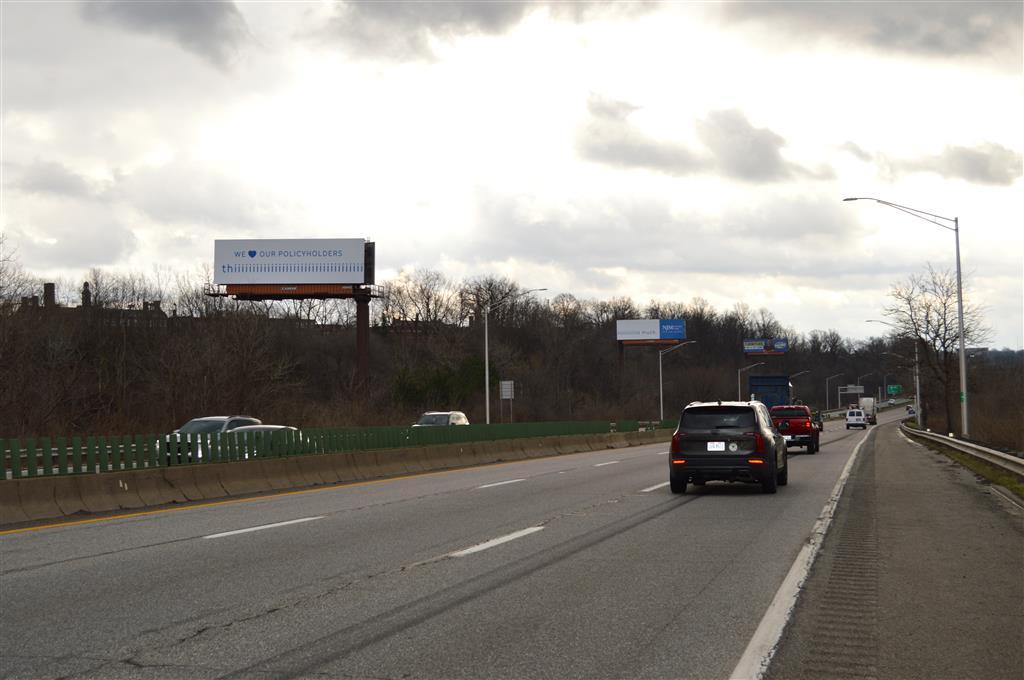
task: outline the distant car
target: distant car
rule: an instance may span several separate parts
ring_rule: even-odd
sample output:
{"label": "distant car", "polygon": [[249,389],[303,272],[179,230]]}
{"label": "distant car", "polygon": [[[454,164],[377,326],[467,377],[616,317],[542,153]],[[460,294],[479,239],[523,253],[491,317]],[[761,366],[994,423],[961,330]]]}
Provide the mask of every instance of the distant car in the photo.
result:
{"label": "distant car", "polygon": [[819,428],[815,426],[813,414],[808,406],[802,405],[780,405],[771,407],[770,412],[773,424],[786,441],[787,446],[803,446],[808,453],[813,454],[819,450]]}
{"label": "distant car", "polygon": [[788,454],[785,440],[773,426],[771,415],[763,403],[756,401],[742,402],[694,402],[683,409],[678,426],[672,438],[669,459],[669,474],[670,486],[672,493],[686,493],[688,481],[700,486],[711,480],[736,481],[760,484],[764,493],[775,493],[778,486],[785,486],[788,482]]}
{"label": "distant car", "polygon": [[459,425],[469,425],[470,423],[464,413],[459,411],[433,411],[423,413],[417,422],[412,427],[450,426]]}
{"label": "distant car", "polygon": [[895,406],[896,401],[894,398],[890,398],[887,403],[888,403],[889,406]]}
{"label": "distant car", "polygon": [[214,434],[231,431],[243,427],[263,424],[260,420],[249,416],[237,415],[233,416],[213,416],[194,418],[164,437],[165,447],[167,453],[168,463],[171,456],[171,443],[176,441],[185,443],[182,451],[178,452],[177,460],[178,464],[202,459],[202,450],[198,443],[194,446],[188,442],[198,440],[200,435]]}
{"label": "distant car", "polygon": [[266,443],[271,447],[275,446],[284,439],[287,433],[292,433],[301,443],[303,439],[301,431],[291,426],[262,424],[237,427],[230,432],[240,436],[243,444],[243,457],[250,458],[268,455],[269,451],[261,450],[260,447],[263,442],[255,433],[271,433],[265,437],[270,441]]}
{"label": "distant car", "polygon": [[862,409],[852,409],[847,411],[846,418],[846,429],[851,429],[851,427],[859,427],[867,430],[869,423],[868,417]]}

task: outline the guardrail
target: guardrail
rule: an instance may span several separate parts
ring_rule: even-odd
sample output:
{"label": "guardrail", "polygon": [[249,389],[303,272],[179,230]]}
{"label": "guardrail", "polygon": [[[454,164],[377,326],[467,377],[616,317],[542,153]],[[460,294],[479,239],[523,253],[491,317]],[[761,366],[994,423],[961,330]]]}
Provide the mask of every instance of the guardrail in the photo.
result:
{"label": "guardrail", "polygon": [[146,434],[78,437],[40,437],[0,439],[0,480],[27,477],[87,474],[247,460],[451,444],[472,443],[539,437],[637,432],[640,428],[638,420],[628,421],[575,421],[432,427],[317,428],[294,431],[169,435]]}
{"label": "guardrail", "polygon": [[1024,459],[985,447],[951,437],[929,432],[925,432],[912,428],[907,427],[902,422],[899,427],[904,434],[919,437],[945,445],[976,458],[1017,476],[1024,477]]}

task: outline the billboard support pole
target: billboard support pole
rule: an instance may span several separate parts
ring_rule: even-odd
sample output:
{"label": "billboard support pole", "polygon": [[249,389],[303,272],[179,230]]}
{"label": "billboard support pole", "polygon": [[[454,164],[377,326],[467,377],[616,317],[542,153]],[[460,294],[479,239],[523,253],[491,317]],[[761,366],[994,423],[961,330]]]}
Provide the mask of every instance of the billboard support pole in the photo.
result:
{"label": "billboard support pole", "polygon": [[357,365],[356,381],[359,389],[368,389],[369,383],[369,309],[370,295],[362,291],[355,296],[356,304],[356,343]]}

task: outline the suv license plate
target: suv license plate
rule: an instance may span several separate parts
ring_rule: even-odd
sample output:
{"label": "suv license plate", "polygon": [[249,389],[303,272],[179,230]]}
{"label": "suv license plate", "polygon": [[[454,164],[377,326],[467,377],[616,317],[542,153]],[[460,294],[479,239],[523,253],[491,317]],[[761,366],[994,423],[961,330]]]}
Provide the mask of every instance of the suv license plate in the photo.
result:
{"label": "suv license plate", "polygon": [[725,441],[708,441],[707,444],[707,451],[725,451]]}

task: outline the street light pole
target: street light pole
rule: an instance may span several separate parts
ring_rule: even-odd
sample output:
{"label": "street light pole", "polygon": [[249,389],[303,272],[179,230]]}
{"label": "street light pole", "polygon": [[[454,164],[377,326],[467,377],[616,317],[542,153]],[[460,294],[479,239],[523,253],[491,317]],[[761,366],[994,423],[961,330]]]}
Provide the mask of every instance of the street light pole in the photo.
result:
{"label": "street light pole", "polygon": [[[920,392],[919,367],[918,346],[918,342],[915,338],[914,374],[915,388],[915,414],[919,428],[923,428],[922,417],[920,406],[921,397]],[[897,353],[891,352],[884,352],[882,353],[894,356],[907,361],[907,357]]]}
{"label": "street light pole", "polygon": [[670,348],[659,351],[659,395],[660,421],[664,421],[663,392],[663,387],[662,358],[665,354],[669,353],[686,345],[697,342],[694,340],[689,340],[680,343]]}
{"label": "street light pole", "polygon": [[[810,373],[810,371],[808,370],[804,370],[794,374],[793,374],[787,377],[791,381],[796,377],[797,377],[804,374]],[[791,398],[795,403],[795,396],[791,394]]]}
{"label": "street light pole", "polygon": [[[915,349],[914,364],[915,394],[915,413],[919,429],[923,428],[921,408],[920,409],[921,397],[919,374],[919,361],[918,346],[920,342],[920,338],[915,336],[914,341],[914,351]],[[873,319],[869,319],[865,322],[878,323],[886,325],[898,330],[894,324],[881,320]],[[897,353],[891,352],[882,352],[886,354],[899,357],[906,361],[907,358]]]}
{"label": "street light pole", "polygon": [[490,425],[490,393],[489,370],[489,338],[488,319],[490,311],[511,299],[518,298],[533,292],[545,291],[547,288],[537,288],[514,294],[509,294],[495,303],[484,306],[483,310],[485,350],[485,420],[486,424]]}
{"label": "street light pole", "polygon": [[742,396],[741,375],[743,372],[756,367],[759,366],[765,365],[765,362],[760,362],[741,368],[737,372],[737,380],[738,396],[737,401],[743,401]]}
{"label": "street light pole", "polygon": [[[871,197],[853,197],[842,199],[845,201],[870,200],[893,208],[932,223],[955,233],[956,268],[959,346],[960,394],[962,430],[961,436],[965,439],[969,438],[965,343],[960,246],[958,217],[949,218]],[[952,223],[952,228],[936,220]]]}
{"label": "street light pole", "polygon": [[832,379],[840,377],[845,374],[841,373],[830,376],[826,379],[826,411],[828,411],[829,401],[830,396],[829,387],[829,383]]}

